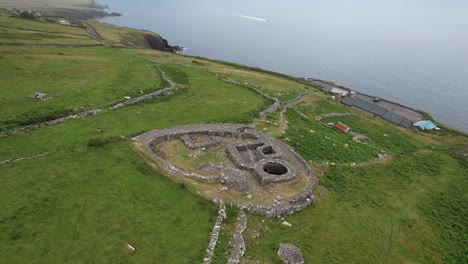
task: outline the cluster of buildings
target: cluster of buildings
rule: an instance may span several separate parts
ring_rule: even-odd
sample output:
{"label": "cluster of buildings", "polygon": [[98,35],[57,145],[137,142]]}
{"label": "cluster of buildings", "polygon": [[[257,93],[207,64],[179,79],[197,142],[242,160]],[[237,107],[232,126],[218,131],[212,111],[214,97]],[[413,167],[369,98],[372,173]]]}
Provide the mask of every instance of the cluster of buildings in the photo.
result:
{"label": "cluster of buildings", "polygon": [[341,98],[341,103],[351,107],[355,107],[365,111],[377,117],[379,117],[394,124],[407,128],[419,130],[434,130],[439,128],[432,122],[427,120],[423,120],[423,114],[413,109],[391,102],[363,94],[358,93],[346,88],[337,86],[332,83],[314,79],[306,79],[307,82],[331,94],[332,94],[332,99]]}

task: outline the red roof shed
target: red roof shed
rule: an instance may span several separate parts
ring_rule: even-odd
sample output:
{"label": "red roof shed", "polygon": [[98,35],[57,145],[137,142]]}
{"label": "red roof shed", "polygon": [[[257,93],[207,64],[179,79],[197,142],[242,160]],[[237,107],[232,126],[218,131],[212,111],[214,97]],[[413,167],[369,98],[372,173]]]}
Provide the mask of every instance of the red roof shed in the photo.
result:
{"label": "red roof shed", "polygon": [[341,131],[346,133],[350,131],[351,129],[351,128],[340,122],[336,122],[338,123],[335,123],[334,127]]}

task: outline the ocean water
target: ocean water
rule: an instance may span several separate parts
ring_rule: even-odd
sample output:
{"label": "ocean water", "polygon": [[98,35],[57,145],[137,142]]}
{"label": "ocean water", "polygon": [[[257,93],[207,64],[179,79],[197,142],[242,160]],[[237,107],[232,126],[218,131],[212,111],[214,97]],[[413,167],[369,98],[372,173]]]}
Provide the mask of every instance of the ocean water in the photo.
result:
{"label": "ocean water", "polygon": [[170,44],[186,47],[186,54],[230,61],[250,65],[301,77],[310,77],[329,80],[361,92],[388,99],[429,113],[440,123],[468,133],[468,0],[293,0],[289,1],[267,0],[160,0],[156,1],[142,0],[101,0],[96,3],[109,5],[112,11],[123,13],[122,17],[105,18],[100,20],[118,25],[150,30],[158,33],[168,40]]}

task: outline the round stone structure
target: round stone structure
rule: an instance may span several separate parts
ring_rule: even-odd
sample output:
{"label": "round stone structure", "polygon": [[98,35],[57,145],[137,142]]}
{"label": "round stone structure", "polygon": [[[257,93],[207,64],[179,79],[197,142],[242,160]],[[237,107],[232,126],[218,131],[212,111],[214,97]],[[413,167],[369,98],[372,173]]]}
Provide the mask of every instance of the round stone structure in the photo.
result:
{"label": "round stone structure", "polygon": [[256,163],[253,170],[255,175],[262,184],[273,183],[277,183],[290,181],[296,178],[296,176],[293,170],[289,164],[279,159],[263,159]]}
{"label": "round stone structure", "polygon": [[[223,187],[218,189],[216,198],[209,198],[220,202],[220,192],[227,190],[232,190],[229,196],[232,202],[232,197],[236,192],[240,195],[237,199],[236,207],[270,217],[280,217],[301,210],[313,203],[314,199],[312,192],[316,179],[311,169],[306,161],[286,144],[263,133],[256,131],[249,125],[235,124],[194,124],[147,132],[134,138],[134,140],[141,143],[144,151],[158,161],[163,169],[174,175],[198,180],[198,184],[204,182],[211,182],[210,187],[217,182]],[[178,144],[169,142],[181,142],[180,144],[191,151],[208,152],[210,148],[217,149],[217,155],[222,157],[225,161],[220,164],[204,164],[201,168],[212,170],[219,170],[219,176],[211,176],[204,174],[204,170],[196,171],[185,171],[175,166],[168,161],[166,155],[161,154],[158,148],[166,142],[172,146]],[[260,191],[271,196],[268,203],[267,198],[260,196],[257,200],[250,198]],[[289,188],[285,198],[281,192],[282,188]],[[297,193],[291,194],[291,190]]]}

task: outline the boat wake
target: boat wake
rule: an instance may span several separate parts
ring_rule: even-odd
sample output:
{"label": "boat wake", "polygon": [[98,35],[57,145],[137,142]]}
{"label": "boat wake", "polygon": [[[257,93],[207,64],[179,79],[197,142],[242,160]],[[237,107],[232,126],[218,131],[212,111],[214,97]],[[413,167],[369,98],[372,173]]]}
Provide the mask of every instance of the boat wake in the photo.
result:
{"label": "boat wake", "polygon": [[239,17],[248,19],[262,22],[269,22],[269,20],[261,18],[250,16],[234,13],[229,12],[225,12],[225,13],[230,15]]}

